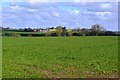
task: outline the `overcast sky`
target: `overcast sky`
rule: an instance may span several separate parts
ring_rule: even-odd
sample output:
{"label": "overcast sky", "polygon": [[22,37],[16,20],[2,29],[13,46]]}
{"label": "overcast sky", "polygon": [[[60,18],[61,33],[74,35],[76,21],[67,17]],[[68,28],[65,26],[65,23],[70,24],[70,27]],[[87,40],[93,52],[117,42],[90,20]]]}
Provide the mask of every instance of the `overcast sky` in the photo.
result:
{"label": "overcast sky", "polygon": [[5,0],[6,2],[2,2],[2,9],[0,9],[0,11],[2,15],[2,23],[1,25],[6,27],[8,26],[14,28],[26,28],[24,27],[38,28],[54,27],[59,26],[57,25],[65,26],[68,28],[90,28],[91,26],[92,25],[97,23],[98,24],[102,25],[105,29],[114,31],[118,30],[118,3],[116,2],[72,2],[74,1],[68,2],[32,2],[32,0],[26,1],[21,0],[20,2],[7,2],[9,0]]}

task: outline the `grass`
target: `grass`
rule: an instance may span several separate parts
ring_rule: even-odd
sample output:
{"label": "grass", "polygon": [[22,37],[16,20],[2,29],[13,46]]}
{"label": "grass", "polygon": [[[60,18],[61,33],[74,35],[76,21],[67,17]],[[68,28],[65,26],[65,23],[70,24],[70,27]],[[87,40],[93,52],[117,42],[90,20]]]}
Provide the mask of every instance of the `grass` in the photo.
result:
{"label": "grass", "polygon": [[91,37],[3,37],[3,44],[2,48],[3,54],[3,78],[7,78],[11,77],[12,78],[16,77],[17,78],[22,77],[29,78],[51,78],[55,77],[66,78],[87,78],[94,77],[92,78],[99,77],[117,77],[118,69],[118,37],[114,36],[105,36],[107,37],[100,36],[96,37],[95,36]]}

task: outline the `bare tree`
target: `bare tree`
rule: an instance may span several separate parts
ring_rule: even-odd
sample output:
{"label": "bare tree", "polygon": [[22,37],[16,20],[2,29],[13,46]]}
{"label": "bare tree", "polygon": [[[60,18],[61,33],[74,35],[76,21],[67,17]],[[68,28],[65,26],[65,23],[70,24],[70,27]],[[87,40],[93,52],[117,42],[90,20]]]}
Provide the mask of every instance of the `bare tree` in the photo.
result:
{"label": "bare tree", "polygon": [[83,29],[79,29],[79,31],[82,36],[86,36],[88,34],[88,30],[84,28]]}
{"label": "bare tree", "polygon": [[93,25],[92,24],[91,30],[92,34],[96,35],[96,36],[103,31],[104,31],[104,29],[101,25],[97,24]]}
{"label": "bare tree", "polygon": [[62,26],[57,26],[56,28],[56,32],[58,36],[61,36],[62,30]]}

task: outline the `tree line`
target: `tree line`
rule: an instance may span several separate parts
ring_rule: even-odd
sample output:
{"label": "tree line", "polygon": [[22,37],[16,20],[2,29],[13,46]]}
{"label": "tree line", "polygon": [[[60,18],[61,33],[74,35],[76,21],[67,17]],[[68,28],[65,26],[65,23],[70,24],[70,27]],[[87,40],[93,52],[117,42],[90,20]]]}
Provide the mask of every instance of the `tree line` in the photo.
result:
{"label": "tree line", "polygon": [[[90,29],[83,28],[81,29],[67,29],[67,28],[62,26],[58,26],[55,28],[53,27],[44,29],[40,28],[34,29],[28,28],[16,30],[13,31],[15,32],[10,33],[6,33],[2,36],[120,36],[120,32],[116,32],[110,31],[105,30],[104,27],[98,24],[93,24],[95,25],[92,25]],[[5,28],[2,30],[9,30],[10,32],[10,29],[9,28],[5,29]],[[26,33],[15,33],[17,32],[28,32]],[[40,32],[40,34],[37,33],[36,35],[34,32]],[[32,32],[34,33],[31,33]]]}
{"label": "tree line", "polygon": [[104,29],[104,27],[98,24],[93,24],[95,25],[92,25],[90,29],[83,28],[81,29],[66,29],[66,27],[58,26],[55,28],[51,28],[55,30],[53,32],[50,28],[49,30],[51,31],[48,32],[48,36],[119,36],[120,34],[119,32],[108,31]]}

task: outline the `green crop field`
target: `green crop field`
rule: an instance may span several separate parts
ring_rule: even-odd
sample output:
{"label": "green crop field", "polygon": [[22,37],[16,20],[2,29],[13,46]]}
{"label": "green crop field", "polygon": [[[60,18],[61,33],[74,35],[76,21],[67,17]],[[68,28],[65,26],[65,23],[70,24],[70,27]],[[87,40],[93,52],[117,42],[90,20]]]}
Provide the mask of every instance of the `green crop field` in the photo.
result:
{"label": "green crop field", "polygon": [[16,31],[12,30],[14,31],[10,30],[3,30],[1,31],[4,36],[5,33],[9,33],[22,34],[45,34],[45,32],[24,32]]}
{"label": "green crop field", "polygon": [[3,37],[2,48],[3,54],[2,58],[3,64],[3,70],[2,68],[3,74],[3,78],[51,78],[55,77],[56,78],[87,78],[94,77],[92,78],[99,77],[117,77],[118,69],[118,37],[116,36],[91,36],[87,37],[80,36],[82,37]]}

